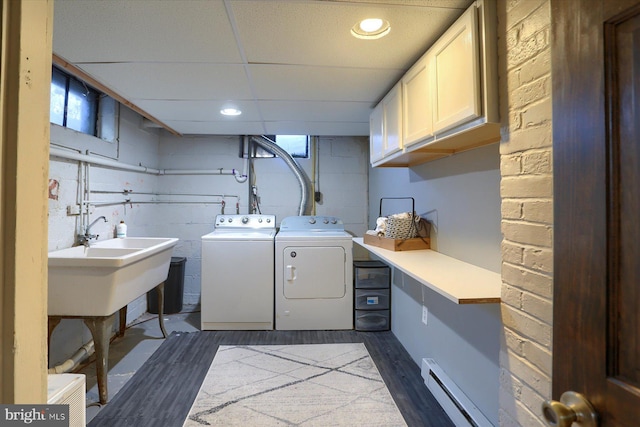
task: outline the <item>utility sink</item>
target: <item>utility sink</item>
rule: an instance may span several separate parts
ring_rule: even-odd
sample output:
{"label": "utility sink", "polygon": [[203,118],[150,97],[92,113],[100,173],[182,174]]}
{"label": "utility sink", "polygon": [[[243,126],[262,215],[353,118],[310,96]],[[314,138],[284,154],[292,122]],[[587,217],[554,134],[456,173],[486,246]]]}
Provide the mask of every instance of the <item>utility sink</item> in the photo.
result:
{"label": "utility sink", "polygon": [[93,243],[90,247],[80,246],[49,252],[48,257],[48,316],[109,316],[166,280],[168,273],[173,247],[177,244],[178,238],[152,238],[130,237],[110,239]]}

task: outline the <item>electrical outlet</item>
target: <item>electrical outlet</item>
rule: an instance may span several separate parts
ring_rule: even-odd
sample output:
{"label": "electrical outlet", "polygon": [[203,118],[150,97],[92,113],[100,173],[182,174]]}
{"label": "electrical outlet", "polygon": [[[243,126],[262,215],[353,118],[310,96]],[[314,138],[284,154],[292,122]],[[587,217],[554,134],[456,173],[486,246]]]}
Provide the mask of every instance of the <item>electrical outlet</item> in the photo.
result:
{"label": "electrical outlet", "polygon": [[426,306],[422,306],[422,323],[426,325],[428,324],[428,310]]}

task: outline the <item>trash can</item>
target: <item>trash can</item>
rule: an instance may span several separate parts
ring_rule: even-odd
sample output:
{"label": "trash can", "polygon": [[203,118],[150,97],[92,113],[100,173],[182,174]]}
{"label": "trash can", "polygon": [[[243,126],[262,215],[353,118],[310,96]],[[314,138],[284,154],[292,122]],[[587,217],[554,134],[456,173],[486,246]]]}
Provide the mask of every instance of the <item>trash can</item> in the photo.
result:
{"label": "trash can", "polygon": [[[164,297],[163,314],[169,314],[181,312],[183,305],[183,300],[184,280],[186,257],[172,257],[171,260],[167,279],[164,285]],[[158,297],[156,287],[147,293],[148,313],[158,314]]]}

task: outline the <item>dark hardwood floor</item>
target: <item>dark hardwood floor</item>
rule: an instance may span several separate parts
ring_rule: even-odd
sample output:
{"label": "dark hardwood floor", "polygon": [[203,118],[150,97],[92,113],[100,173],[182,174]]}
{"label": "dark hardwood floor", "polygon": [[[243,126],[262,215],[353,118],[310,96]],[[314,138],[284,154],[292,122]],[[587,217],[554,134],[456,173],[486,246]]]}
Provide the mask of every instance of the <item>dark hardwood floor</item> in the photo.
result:
{"label": "dark hardwood floor", "polygon": [[391,332],[322,331],[205,331],[201,332],[174,332],[136,373],[123,388],[96,416],[88,425],[92,427],[123,427],[127,426],[180,427],[186,418],[219,345],[265,345],[360,342],[364,343],[380,372],[408,426],[433,427],[451,427],[453,424],[425,386],[420,375],[420,369]]}

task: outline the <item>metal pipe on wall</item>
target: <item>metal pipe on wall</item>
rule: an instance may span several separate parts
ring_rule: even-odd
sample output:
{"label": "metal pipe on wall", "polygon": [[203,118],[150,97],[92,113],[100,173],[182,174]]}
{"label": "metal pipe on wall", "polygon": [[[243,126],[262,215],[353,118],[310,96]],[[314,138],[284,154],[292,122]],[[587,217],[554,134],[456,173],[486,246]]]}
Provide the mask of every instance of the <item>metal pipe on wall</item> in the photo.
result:
{"label": "metal pipe on wall", "polygon": [[164,201],[160,200],[136,201],[134,200],[126,200],[122,201],[91,201],[86,203],[90,205],[98,207],[99,206],[104,206],[126,204],[223,204],[223,201],[190,201],[168,200]]}
{"label": "metal pipe on wall", "polygon": [[124,163],[111,159],[103,158],[57,148],[51,146],[50,151],[50,157],[56,157],[99,165],[115,169],[158,175],[233,175],[238,183],[245,183],[247,179],[246,171],[247,165],[247,161],[245,158],[244,165],[245,171],[242,172],[236,169],[196,169],[192,170],[184,169],[158,169],[141,166],[137,166]]}
{"label": "metal pipe on wall", "polygon": [[132,190],[128,190],[92,190],[91,193],[96,194],[112,194],[135,195],[142,195],[165,196],[187,196],[208,197],[231,198],[238,198],[241,196],[226,194],[215,194],[193,193],[170,193],[148,192],[141,192]]}

